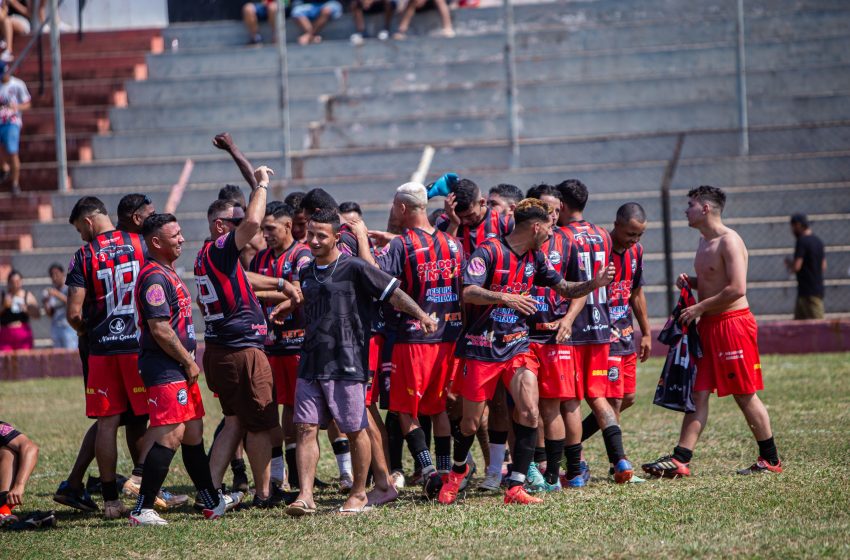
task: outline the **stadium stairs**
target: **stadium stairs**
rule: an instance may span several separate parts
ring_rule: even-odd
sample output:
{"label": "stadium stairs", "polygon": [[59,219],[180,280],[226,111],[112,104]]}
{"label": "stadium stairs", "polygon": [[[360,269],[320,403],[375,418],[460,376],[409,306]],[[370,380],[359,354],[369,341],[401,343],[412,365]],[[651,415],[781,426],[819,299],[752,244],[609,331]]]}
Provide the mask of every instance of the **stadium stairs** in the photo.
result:
{"label": "stadium stairs", "polygon": [[[787,219],[792,212],[807,212],[828,248],[827,311],[838,315],[850,313],[850,21],[850,4],[839,0],[757,0],[745,2],[750,154],[741,157],[736,90],[736,13],[734,0],[557,1],[516,7],[516,48],[521,152],[519,168],[509,169],[511,151],[507,141],[503,28],[500,8],[454,11],[457,38],[446,40],[430,34],[438,27],[433,13],[416,16],[409,40],[351,45],[347,39],[353,29],[347,16],[329,25],[321,45],[288,45],[293,180],[286,191],[322,186],[339,199],[361,201],[371,227],[383,227],[393,189],[415,170],[425,144],[436,148],[430,179],[450,170],[473,179],[484,188],[506,181],[522,187],[580,177],[592,190],[587,218],[608,225],[618,205],[633,199],[645,204],[651,221],[645,237],[649,307],[653,318],[666,315],[659,188],[681,134],[685,140],[672,180],[674,269],[689,270],[698,235],[684,223],[684,193],[697,184],[713,184],[728,189],[727,221],[743,235],[750,249],[749,300],[760,317],[789,317],[797,288],[782,264],[793,246]],[[242,183],[230,158],[212,149],[210,138],[227,129],[253,162],[280,168],[282,140],[276,46],[248,47],[240,22],[215,22],[172,26],[161,32],[165,51],[146,54],[144,70],[119,53],[96,72],[118,67],[129,73],[123,80],[101,77],[127,96],[80,98],[78,112],[90,119],[73,131],[81,136],[75,153],[91,153],[71,164],[72,193],[49,194],[49,181],[30,184],[35,191],[28,251],[5,251],[35,289],[41,289],[49,262],[64,262],[80,244],[66,217],[76,198],[86,193],[101,196],[111,210],[125,192],[147,192],[161,208],[188,158],[195,166],[178,212],[191,256],[206,234],[205,209],[225,182]],[[48,130],[53,120],[26,115],[34,131]],[[24,226],[14,223],[8,233],[25,238]],[[186,256],[180,263],[189,277],[192,263]],[[43,145],[44,162],[52,156],[50,145]],[[286,193],[278,186],[271,194],[280,198]],[[368,21],[374,33],[379,17]],[[289,22],[289,41],[297,35]]]}

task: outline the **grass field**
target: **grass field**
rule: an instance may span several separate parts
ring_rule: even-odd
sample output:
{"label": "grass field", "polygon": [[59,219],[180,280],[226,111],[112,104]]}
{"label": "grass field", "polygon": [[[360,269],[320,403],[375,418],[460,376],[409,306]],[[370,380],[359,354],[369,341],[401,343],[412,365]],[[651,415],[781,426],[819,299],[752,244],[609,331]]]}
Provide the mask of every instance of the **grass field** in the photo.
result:
{"label": "grass field", "polygon": [[[0,533],[0,558],[246,558],[371,556],[384,558],[469,557],[690,557],[850,557],[850,438],[850,357],[850,353],[806,356],[769,356],[762,358],[767,389],[762,396],[769,408],[786,472],[778,476],[737,477],[733,471],[754,462],[757,447],[732,398],[713,399],[709,423],[691,465],[696,475],[683,481],[652,480],[645,484],[619,486],[605,482],[605,453],[598,435],[585,447],[593,472],[599,476],[588,488],[547,496],[544,506],[507,508],[499,498],[470,494],[460,504],[449,507],[423,503],[415,490],[407,490],[399,502],[363,516],[342,518],[332,513],[342,496],[330,491],[318,496],[321,514],[309,519],[289,519],[282,510],[237,512],[217,522],[206,522],[190,510],[165,514],[171,525],[159,528],[130,528],[125,521],[106,521],[101,516],[80,514],[57,505],[59,529],[36,533]],[[36,381],[0,383],[0,417],[28,433],[41,447],[40,461],[29,488],[25,509],[53,509],[52,494],[69,469],[88,421],[84,417],[80,379],[52,379]],[[651,397],[662,362],[653,360],[639,367],[638,404],[623,416],[625,449],[636,464],[668,452],[675,443],[681,415],[652,406]],[[178,454],[166,485],[193,494]],[[206,392],[208,436],[220,417],[217,405]],[[320,476],[334,478],[336,467],[326,444]],[[124,449],[118,469],[127,474],[131,468]]]}

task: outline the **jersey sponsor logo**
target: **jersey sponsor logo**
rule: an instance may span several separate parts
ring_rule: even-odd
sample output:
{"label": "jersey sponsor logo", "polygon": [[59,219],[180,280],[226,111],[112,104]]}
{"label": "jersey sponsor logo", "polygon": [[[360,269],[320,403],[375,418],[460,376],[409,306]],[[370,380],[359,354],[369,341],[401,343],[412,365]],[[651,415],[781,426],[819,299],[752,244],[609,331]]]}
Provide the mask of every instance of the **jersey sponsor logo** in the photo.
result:
{"label": "jersey sponsor logo", "polygon": [[718,358],[728,361],[741,359],[742,361],[744,358],[744,353],[742,349],[739,350],[727,351],[726,352],[722,351],[718,352]]}
{"label": "jersey sponsor logo", "polygon": [[486,266],[482,257],[476,257],[470,260],[468,267],[468,272],[473,276],[478,277],[483,276],[486,272]]}
{"label": "jersey sponsor logo", "polygon": [[[421,330],[421,321],[414,319],[409,319],[404,322],[407,326],[407,330],[411,332],[413,331],[417,331]],[[440,322],[435,312],[433,312],[428,316],[435,321]]]}
{"label": "jersey sponsor logo", "polygon": [[598,308],[594,307],[592,313],[592,319],[594,323],[598,324],[601,320],[601,314]]}
{"label": "jersey sponsor logo", "polygon": [[3,424],[0,424],[0,437],[4,437],[6,436],[14,430],[13,426],[10,425],[5,423],[1,423]]}
{"label": "jersey sponsor logo", "polygon": [[287,260],[287,261],[284,262],[283,269],[283,274],[287,274],[291,272],[292,266],[291,262]]}
{"label": "jersey sponsor logo", "polygon": [[158,407],[158,402],[157,404],[158,398],[159,397],[154,398],[150,397],[148,397],[147,401],[149,405],[152,404],[154,408]]}
{"label": "jersey sponsor logo", "polygon": [[310,263],[312,259],[309,257],[305,255],[306,256],[303,256],[297,261],[296,270],[300,271],[302,268]]}
{"label": "jersey sponsor logo", "polygon": [[280,338],[289,340],[294,339],[302,339],[305,335],[305,329],[295,329],[293,330],[282,331],[280,334]]}
{"label": "jersey sponsor logo", "polygon": [[458,312],[454,313],[449,313],[445,314],[444,319],[445,321],[450,322],[457,322],[462,320],[462,313]]}
{"label": "jersey sponsor logo", "polygon": [[489,317],[494,321],[499,323],[508,324],[514,324],[518,321],[519,317],[515,313],[514,309],[504,308],[496,308],[491,311]]}
{"label": "jersey sponsor logo", "polygon": [[526,283],[520,282],[516,282],[511,284],[505,285],[501,285],[493,284],[488,288],[492,291],[501,293],[505,293],[526,294],[529,292],[531,285]]}
{"label": "jersey sponsor logo", "polygon": [[109,329],[111,333],[115,334],[119,334],[123,332],[126,326],[125,321],[119,317],[115,317],[109,324]]}
{"label": "jersey sponsor logo", "polygon": [[450,285],[445,287],[439,287],[431,288],[426,291],[426,301],[432,303],[445,303],[458,301],[458,296]]}
{"label": "jersey sponsor logo", "polygon": [[592,370],[591,373],[592,376],[608,376],[608,370],[606,369],[598,369],[596,370]]}
{"label": "jersey sponsor logo", "polygon": [[534,265],[531,263],[526,263],[524,270],[524,276],[528,277],[533,275],[534,271]]}
{"label": "jersey sponsor logo", "polygon": [[153,284],[147,289],[145,294],[145,298],[148,303],[153,306],[158,306],[163,305],[166,301],[166,297],[163,286],[159,284]]}
{"label": "jersey sponsor logo", "polygon": [[451,252],[455,253],[459,252],[458,246],[457,245],[453,240],[449,239],[448,241],[447,239],[447,244]]}
{"label": "jersey sponsor logo", "polygon": [[544,312],[549,312],[549,305],[545,296],[531,296],[536,302],[536,307],[537,311]]}
{"label": "jersey sponsor logo", "polygon": [[587,233],[586,231],[578,231],[574,236],[575,241],[580,245],[591,244],[603,244],[604,240],[602,236],[594,234]]}
{"label": "jersey sponsor logo", "polygon": [[535,330],[542,331],[557,331],[559,327],[557,322],[545,322],[541,323],[535,323]]}
{"label": "jersey sponsor logo", "polygon": [[553,250],[549,253],[548,257],[551,264],[556,265],[560,263],[561,261],[561,256],[559,252],[554,250]]}
{"label": "jersey sponsor logo", "polygon": [[[417,273],[420,281],[431,281],[441,279],[450,279],[459,276],[460,261],[456,259],[442,259],[440,260],[422,263],[417,266]],[[473,274],[477,276],[480,274]]]}
{"label": "jersey sponsor logo", "polygon": [[614,305],[609,307],[609,316],[611,321],[615,321],[627,317],[629,310],[629,305]]}
{"label": "jersey sponsor logo", "polygon": [[632,280],[623,280],[619,281],[613,282],[607,286],[609,301],[628,301],[631,295],[632,285]]}
{"label": "jersey sponsor logo", "polygon": [[132,245],[123,244],[121,245],[109,245],[102,247],[97,251],[96,256],[97,260],[101,262],[105,262],[108,260],[115,260],[122,256],[134,254],[134,249]]}
{"label": "jersey sponsor logo", "polygon": [[180,388],[177,393],[177,401],[181,406],[186,406],[188,402],[188,391],[184,388]]}
{"label": "jersey sponsor logo", "polygon": [[466,334],[465,339],[469,345],[485,348],[491,348],[495,337],[494,332],[485,330],[481,335]]}
{"label": "jersey sponsor logo", "polygon": [[252,324],[250,329],[254,330],[256,335],[266,336],[268,331],[267,325],[265,324]]}
{"label": "jersey sponsor logo", "polygon": [[143,386],[137,386],[132,388],[132,392],[135,394],[141,394],[146,392],[146,388]]}

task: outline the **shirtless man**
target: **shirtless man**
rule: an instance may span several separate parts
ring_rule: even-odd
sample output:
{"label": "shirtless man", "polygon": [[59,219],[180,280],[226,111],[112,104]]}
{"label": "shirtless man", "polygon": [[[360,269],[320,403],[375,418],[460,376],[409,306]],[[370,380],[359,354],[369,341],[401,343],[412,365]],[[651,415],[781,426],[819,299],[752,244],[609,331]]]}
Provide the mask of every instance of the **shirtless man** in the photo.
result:
{"label": "shirtless man", "polygon": [[743,413],[758,443],[759,457],[753,465],[737,472],[742,475],[783,472],[775,443],[767,410],[756,392],[764,388],[757,342],[757,327],[746,297],[746,284],[748,257],[746,246],[740,236],[722,223],[721,214],[727,198],[721,189],[709,186],[701,186],[688,192],[689,202],[685,213],[690,227],[698,229],[702,235],[693,265],[698,276],[680,275],[676,284],[681,288],[687,283],[697,291],[699,303],[683,310],[679,320],[685,325],[700,319],[697,326],[704,354],[698,361],[693,397],[696,410],[684,416],[679,441],[672,454],[643,465],[644,471],[655,476],[673,478],[690,475],[689,465],[695,446],[708,418],[710,394],[716,390],[719,397],[731,394]]}

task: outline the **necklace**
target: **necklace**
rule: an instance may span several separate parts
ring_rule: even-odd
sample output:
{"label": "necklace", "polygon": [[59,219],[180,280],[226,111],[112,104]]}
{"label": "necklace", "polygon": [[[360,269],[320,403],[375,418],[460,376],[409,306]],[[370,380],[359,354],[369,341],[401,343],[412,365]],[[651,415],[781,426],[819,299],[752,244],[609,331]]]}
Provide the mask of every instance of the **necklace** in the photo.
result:
{"label": "necklace", "polygon": [[313,269],[313,274],[315,279],[318,283],[323,285],[329,280],[331,280],[334,273],[339,262],[340,258],[339,255],[334,264],[333,268],[329,276],[329,277],[324,280],[319,280],[316,272],[318,265],[315,265]]}

